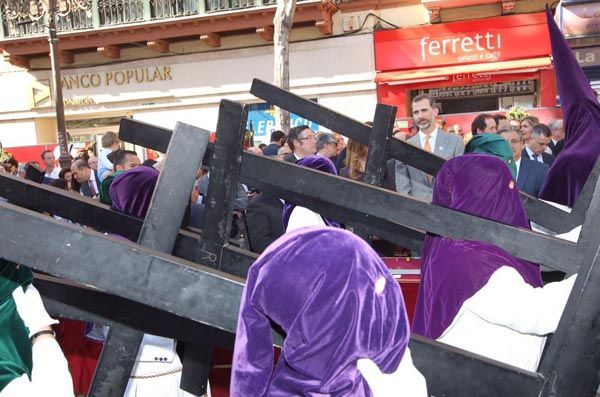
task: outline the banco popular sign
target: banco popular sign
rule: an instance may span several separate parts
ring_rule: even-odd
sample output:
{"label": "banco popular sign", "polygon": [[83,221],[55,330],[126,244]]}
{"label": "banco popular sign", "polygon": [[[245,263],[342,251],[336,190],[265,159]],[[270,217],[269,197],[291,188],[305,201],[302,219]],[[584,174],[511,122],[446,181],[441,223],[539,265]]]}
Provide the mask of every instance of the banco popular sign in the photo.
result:
{"label": "banco popular sign", "polygon": [[133,84],[138,84],[170,80],[173,80],[172,71],[171,66],[162,66],[158,67],[149,67],[91,73],[68,75],[64,75],[61,80],[63,90],[82,89],[99,87],[118,86]]}
{"label": "banco popular sign", "polygon": [[482,63],[514,60],[548,56],[551,52],[548,30],[544,12],[534,14],[524,14],[425,26],[374,32],[376,70],[380,72],[399,70],[419,69],[460,64]]}

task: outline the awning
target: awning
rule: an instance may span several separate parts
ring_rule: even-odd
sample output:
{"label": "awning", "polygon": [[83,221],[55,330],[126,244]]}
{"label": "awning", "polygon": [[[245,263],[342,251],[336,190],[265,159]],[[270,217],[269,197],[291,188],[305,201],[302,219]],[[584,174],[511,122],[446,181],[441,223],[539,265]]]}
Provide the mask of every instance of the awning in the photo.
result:
{"label": "awning", "polygon": [[375,80],[376,83],[385,84],[410,84],[424,82],[449,80],[451,75],[470,73],[483,73],[496,74],[519,73],[529,73],[544,69],[549,69],[552,64],[551,57],[543,57],[521,60],[509,61],[474,64],[413,70],[377,73]]}

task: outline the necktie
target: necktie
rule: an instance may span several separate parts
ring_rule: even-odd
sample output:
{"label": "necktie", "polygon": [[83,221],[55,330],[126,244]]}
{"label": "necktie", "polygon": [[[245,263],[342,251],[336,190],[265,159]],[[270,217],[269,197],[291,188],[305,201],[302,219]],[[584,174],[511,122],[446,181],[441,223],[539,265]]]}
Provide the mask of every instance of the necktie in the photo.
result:
{"label": "necktie", "polygon": [[423,149],[426,151],[431,153],[432,151],[432,149],[429,141],[430,137],[430,135],[426,135],[425,137],[425,141]]}
{"label": "necktie", "polygon": [[[425,142],[423,148],[426,151],[431,153],[432,151],[431,145],[429,141],[430,137],[430,135],[426,135],[425,138]],[[430,184],[431,184],[433,178],[431,175],[427,175],[427,179]]]}
{"label": "necktie", "polygon": [[539,153],[537,156],[536,154],[536,160],[539,162],[543,162],[542,157]]}

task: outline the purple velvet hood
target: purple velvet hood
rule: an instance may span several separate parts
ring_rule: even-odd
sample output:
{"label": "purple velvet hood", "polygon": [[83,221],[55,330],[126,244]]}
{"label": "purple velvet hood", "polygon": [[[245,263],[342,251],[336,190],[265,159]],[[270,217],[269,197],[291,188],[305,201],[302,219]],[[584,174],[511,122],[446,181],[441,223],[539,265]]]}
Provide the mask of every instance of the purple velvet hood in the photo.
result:
{"label": "purple velvet hood", "polygon": [[[309,227],[290,232],[271,244],[250,268],[243,294],[237,328],[230,392],[232,397],[291,396],[372,396],[369,387],[358,371],[356,364],[359,358],[371,358],[386,374],[396,370],[403,356],[409,337],[408,321],[400,288],[379,257],[367,243],[345,230],[327,227]],[[280,327],[286,336],[282,348],[282,353],[274,369],[271,322]]]}
{"label": "purple velvet hood", "polygon": [[[318,155],[312,155],[296,161],[296,164],[309,168],[328,173],[335,175],[337,175],[337,170],[333,162],[324,156]],[[283,226],[283,230],[286,230],[288,225],[291,214],[296,205],[288,203],[284,205],[282,216]],[[328,218],[322,216],[323,221],[327,226],[336,227],[340,227],[340,224]]]}
{"label": "purple velvet hood", "polygon": [[144,219],[147,211],[159,176],[159,172],[153,168],[147,167],[136,167],[121,174],[114,178],[109,190],[109,194],[112,201],[112,207],[117,210],[138,218]]}
{"label": "purple velvet hood", "polygon": [[[423,242],[421,280],[413,323],[413,332],[433,339],[438,339],[453,320],[463,303],[483,287],[495,271],[503,266],[513,267],[527,283],[535,287],[542,286],[541,274],[538,266],[516,258],[504,250],[490,243],[478,241],[460,240],[428,235]],[[467,154],[447,161],[439,172],[435,180],[433,195],[433,204],[514,226],[529,229],[529,227],[516,185],[508,168],[500,159],[485,155]]]}
{"label": "purple velvet hood", "polygon": [[600,105],[573,53],[553,19],[551,14],[547,7],[547,16],[553,55],[553,61],[563,114],[565,133],[565,143],[564,147],[555,160],[549,171],[545,185],[540,194],[540,198],[556,202],[570,207],[574,206],[588,177],[600,154]]}

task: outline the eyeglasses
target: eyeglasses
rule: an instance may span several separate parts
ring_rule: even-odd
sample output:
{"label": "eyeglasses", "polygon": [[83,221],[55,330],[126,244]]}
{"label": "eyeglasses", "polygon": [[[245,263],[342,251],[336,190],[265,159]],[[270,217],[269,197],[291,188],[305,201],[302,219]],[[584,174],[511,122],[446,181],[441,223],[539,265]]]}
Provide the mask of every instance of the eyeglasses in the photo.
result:
{"label": "eyeglasses", "polygon": [[311,134],[306,137],[302,138],[298,138],[297,140],[314,140],[316,139],[314,135],[315,134]]}

